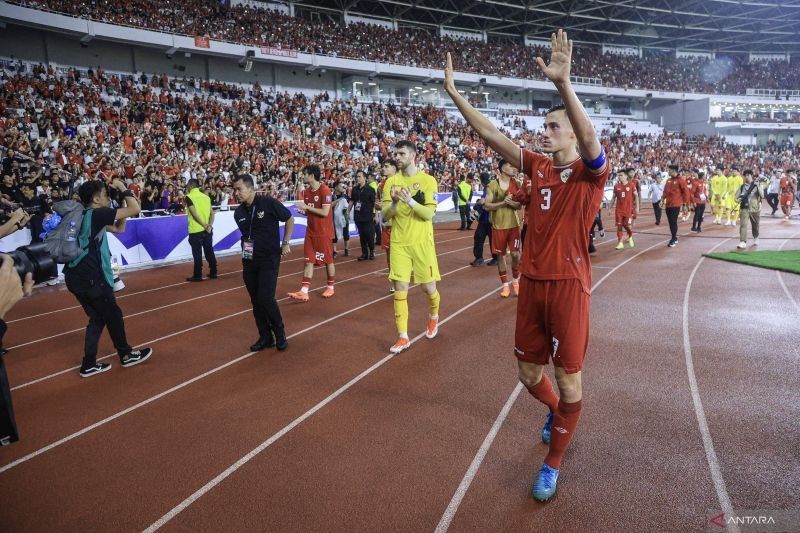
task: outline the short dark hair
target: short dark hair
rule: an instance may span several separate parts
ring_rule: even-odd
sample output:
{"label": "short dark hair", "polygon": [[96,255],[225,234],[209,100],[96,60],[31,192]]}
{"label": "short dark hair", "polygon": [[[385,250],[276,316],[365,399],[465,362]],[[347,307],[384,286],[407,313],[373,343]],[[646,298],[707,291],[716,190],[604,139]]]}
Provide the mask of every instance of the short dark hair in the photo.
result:
{"label": "short dark hair", "polygon": [[302,170],[302,174],[312,174],[318,182],[321,177],[321,170],[319,166],[315,164],[311,164],[305,166]]}
{"label": "short dark hair", "polygon": [[192,178],[187,181],[186,188],[188,189],[192,189],[200,186],[199,182],[196,178]]}
{"label": "short dark hair", "polygon": [[745,169],[747,170],[744,170],[743,175],[746,176],[750,175],[751,176],[753,175],[753,171],[749,169]]}
{"label": "short dark hair", "polygon": [[248,174],[238,174],[233,181],[234,185],[238,181],[242,181],[247,187],[252,189],[255,187],[253,177]]}
{"label": "short dark hair", "polygon": [[416,154],[417,152],[417,148],[415,144],[409,140],[405,139],[399,141],[395,144],[395,148],[398,149],[402,148],[406,148],[410,150]]}
{"label": "short dark hair", "polygon": [[391,158],[386,158],[382,159],[381,166],[388,164],[392,166],[396,169],[397,169],[397,163]]}
{"label": "short dark hair", "polygon": [[563,104],[557,104],[548,109],[545,113],[545,116],[551,113],[558,111],[566,111],[566,106]]}
{"label": "short dark hair", "polygon": [[85,205],[91,204],[95,196],[96,195],[106,188],[104,182],[100,180],[91,180],[85,182],[79,187],[78,192],[81,202]]}
{"label": "short dark hair", "polygon": [[507,164],[511,164],[510,162],[502,158],[499,158],[498,161],[498,170],[502,171],[503,166]]}

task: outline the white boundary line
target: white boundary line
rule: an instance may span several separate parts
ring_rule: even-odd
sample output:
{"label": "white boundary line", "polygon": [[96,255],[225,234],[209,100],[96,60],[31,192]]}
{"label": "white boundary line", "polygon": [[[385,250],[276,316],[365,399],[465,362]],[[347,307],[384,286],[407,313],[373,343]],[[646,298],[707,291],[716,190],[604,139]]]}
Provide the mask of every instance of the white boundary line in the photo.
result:
{"label": "white boundary line", "polygon": [[[776,271],[777,277],[780,284],[783,290],[786,295],[790,300],[798,313],[800,313],[800,306],[788,289],[783,279],[782,271]],[[783,241],[781,245],[779,246],[778,251],[781,251],[783,248],[789,241],[792,238],[797,234],[795,233],[790,237]]]}
{"label": "white boundary line", "polygon": [[[137,344],[136,348],[150,345],[160,341],[165,340],[184,333],[189,332],[208,325],[249,312],[253,309],[247,308],[191,327],[168,334],[164,336]],[[77,365],[21,384],[13,387],[9,390],[14,391],[79,369],[81,365]],[[337,285],[386,271],[388,267],[384,267],[379,269],[355,276],[338,281]],[[441,253],[436,256],[438,257],[451,254],[469,249],[471,247],[466,247]],[[113,357],[118,352],[114,352],[96,359],[100,361]],[[309,291],[314,292],[324,289],[324,284]],[[277,303],[289,300],[289,296],[277,299]]]}
{"label": "white boundary line", "polygon": [[[703,407],[695,374],[689,334],[689,303],[690,293],[694,277],[706,257],[701,256],[691,273],[686,286],[683,303],[682,323],[685,361],[690,390],[707,461],[712,479],[721,509],[727,516],[734,516],[733,509],[720,468],[714,448],[712,439]],[[717,248],[731,239],[730,238],[720,241],[706,253],[711,253]],[[735,532],[739,531],[738,526],[730,523],[727,530]]]}
{"label": "white boundary line", "polygon": [[[116,299],[118,300],[133,296],[152,292],[183,285],[188,285],[190,282],[184,281],[159,287],[127,293],[117,296]],[[76,305],[33,315],[18,318],[6,321],[7,324],[14,323],[74,309],[80,309],[81,305]],[[451,239],[436,241],[436,245],[468,238],[467,236],[464,236]],[[301,256],[296,258],[281,261],[281,265],[305,259]],[[219,277],[226,276],[242,272],[239,268],[238,270],[230,271],[219,274]],[[357,259],[349,259],[341,261],[335,264],[344,264],[355,261]],[[184,265],[189,263],[188,260],[168,266]],[[377,256],[386,255],[380,252],[375,254]],[[316,267],[315,270],[319,270],[325,267]],[[302,274],[302,270],[296,274]]]}
{"label": "white boundary line", "polygon": [[[138,409],[210,375],[246,359],[259,352],[250,352],[246,354],[212,369],[200,375],[190,379],[171,388],[101,420],[20,458],[12,462],[0,467],[0,474],[15,467],[48,451]],[[328,318],[304,329],[287,336],[287,339],[291,339],[335,320],[393,296],[394,295],[390,293]],[[450,271],[441,275],[444,277],[466,269],[471,268],[469,264]],[[476,300],[467,306],[468,308],[481,300]],[[501,288],[497,287],[493,293]],[[410,288],[419,286],[415,285]]]}
{"label": "white boundary line", "polygon": [[[197,500],[239,469],[259,454],[353,386],[374,371],[398,355],[390,353],[382,359],[353,378],[341,387],[255,448],[207,483],[143,531],[151,533],[162,527]],[[496,293],[502,287],[498,287],[456,311],[440,322],[441,326],[473,306]],[[414,337],[411,341],[413,343],[422,338],[425,333],[423,332]],[[467,266],[460,269],[471,267]]]}
{"label": "white boundary line", "polygon": [[[522,384],[518,383],[507,400],[494,422],[490,430],[472,461],[443,514],[436,528],[436,533],[445,533],[450,526],[459,508],[494,440],[520,393],[522,389]],[[661,240],[655,244],[635,254],[613,268],[608,273],[595,283],[591,290],[592,293],[610,276],[618,269],[639,256],[656,247],[662,245],[667,240]]]}
{"label": "white boundary line", "polygon": [[[234,287],[182,300],[154,308],[126,315],[123,317],[126,319],[142,315],[205,298],[244,288],[244,285],[238,285]],[[17,349],[34,344],[77,332],[84,331],[86,326],[78,328],[19,344],[8,347],[8,350]],[[303,271],[280,275],[278,279],[289,277],[302,275]],[[339,264],[345,264],[357,261],[357,258],[341,261]],[[170,286],[175,286],[190,283],[188,282],[182,282]],[[468,249],[468,246],[457,251],[462,251]],[[316,267],[315,270],[319,270],[325,267]],[[161,290],[160,289],[149,289],[148,291]],[[385,254],[376,254],[377,257]],[[444,255],[449,252],[437,255]],[[70,309],[76,308],[72,306]],[[242,272],[240,270],[235,272]]]}

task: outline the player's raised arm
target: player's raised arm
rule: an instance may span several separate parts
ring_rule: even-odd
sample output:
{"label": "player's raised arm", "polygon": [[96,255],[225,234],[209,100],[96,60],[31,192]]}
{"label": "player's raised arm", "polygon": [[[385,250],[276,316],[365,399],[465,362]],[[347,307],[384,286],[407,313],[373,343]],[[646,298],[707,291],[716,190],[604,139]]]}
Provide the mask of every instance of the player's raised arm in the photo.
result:
{"label": "player's raised arm", "polygon": [[520,147],[498,130],[492,122],[478,111],[456,90],[453,75],[452,58],[448,51],[445,71],[444,88],[455,104],[465,119],[484,141],[502,157],[519,168],[521,164],[520,157]]}
{"label": "player's raised arm", "polygon": [[568,39],[567,33],[561,30],[551,35],[551,57],[549,65],[545,65],[544,60],[537,57],[536,61],[545,76],[554,83],[564,103],[569,120],[577,139],[581,156],[585,161],[593,161],[601,155],[601,147],[593,125],[572,86],[570,80],[571,57],[573,45],[572,41]]}

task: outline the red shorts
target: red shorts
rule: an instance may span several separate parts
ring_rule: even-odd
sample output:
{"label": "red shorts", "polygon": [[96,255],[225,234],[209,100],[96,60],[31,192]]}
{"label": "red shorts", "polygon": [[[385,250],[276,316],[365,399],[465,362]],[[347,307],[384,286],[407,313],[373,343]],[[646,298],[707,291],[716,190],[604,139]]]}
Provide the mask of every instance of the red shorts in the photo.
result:
{"label": "red shorts", "polygon": [[306,264],[313,264],[319,266],[333,263],[333,245],[330,237],[322,236],[310,236],[306,235],[304,242],[304,255]]}
{"label": "red shorts", "polygon": [[788,207],[792,206],[793,202],[793,196],[790,194],[780,195],[780,205]]}
{"label": "red shorts", "polygon": [[383,226],[381,234],[381,248],[385,250],[390,250],[391,232],[391,226]]}
{"label": "red shorts", "polygon": [[629,226],[633,218],[632,213],[627,213],[627,214],[623,212],[615,211],[615,225],[622,226]]}
{"label": "red shorts", "polygon": [[505,255],[507,249],[514,253],[518,252],[520,249],[520,227],[513,227],[515,228],[503,229],[492,229],[491,242],[491,253],[494,254]]}
{"label": "red shorts", "polygon": [[588,344],[589,334],[590,295],[585,291],[579,279],[538,281],[521,276],[518,301],[515,334],[515,355],[520,361],[544,365],[552,358],[554,366],[561,367],[569,374],[581,371]]}

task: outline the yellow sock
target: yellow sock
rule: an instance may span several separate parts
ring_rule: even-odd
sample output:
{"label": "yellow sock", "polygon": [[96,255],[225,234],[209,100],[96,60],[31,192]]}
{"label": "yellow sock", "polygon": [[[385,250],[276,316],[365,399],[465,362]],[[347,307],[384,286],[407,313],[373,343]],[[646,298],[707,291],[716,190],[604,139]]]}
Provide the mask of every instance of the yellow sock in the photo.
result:
{"label": "yellow sock", "polygon": [[432,317],[438,317],[440,304],[440,294],[437,289],[433,294],[434,295],[429,295],[429,315]]}
{"label": "yellow sock", "polygon": [[408,330],[408,315],[409,317],[407,297],[408,293],[407,291],[396,291],[394,294],[394,309],[396,326],[399,334],[407,334]]}

